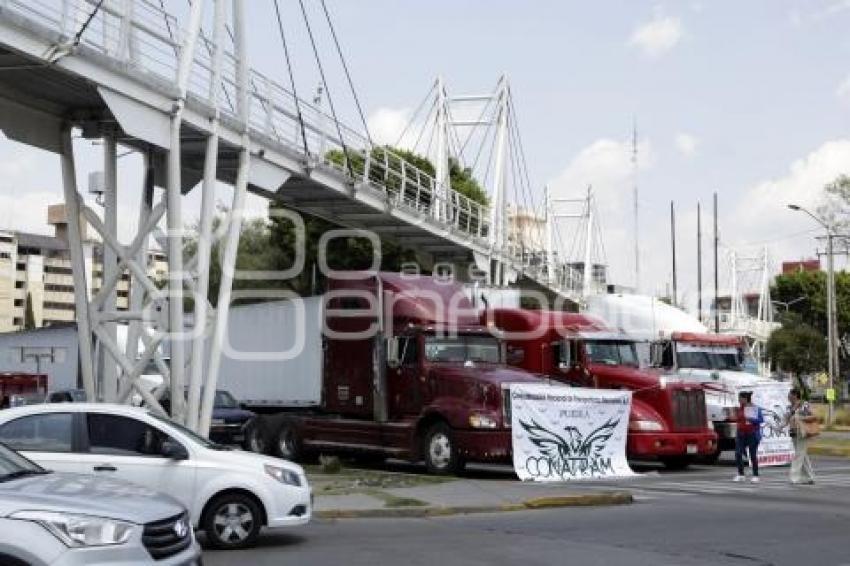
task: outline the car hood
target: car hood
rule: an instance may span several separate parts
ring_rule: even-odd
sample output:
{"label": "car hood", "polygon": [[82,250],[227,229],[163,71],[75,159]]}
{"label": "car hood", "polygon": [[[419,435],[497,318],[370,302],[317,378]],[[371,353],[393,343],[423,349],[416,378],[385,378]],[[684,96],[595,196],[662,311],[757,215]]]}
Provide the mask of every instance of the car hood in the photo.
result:
{"label": "car hood", "polygon": [[215,408],[213,411],[213,418],[218,419],[223,419],[227,422],[241,422],[249,419],[255,416],[253,412],[239,408]]}
{"label": "car hood", "polygon": [[79,474],[51,473],[43,475],[30,476],[0,483],[0,516],[6,516],[17,511],[30,510],[66,512],[111,518],[143,524],[179,515],[185,511],[181,504],[170,497],[140,486],[126,482]]}

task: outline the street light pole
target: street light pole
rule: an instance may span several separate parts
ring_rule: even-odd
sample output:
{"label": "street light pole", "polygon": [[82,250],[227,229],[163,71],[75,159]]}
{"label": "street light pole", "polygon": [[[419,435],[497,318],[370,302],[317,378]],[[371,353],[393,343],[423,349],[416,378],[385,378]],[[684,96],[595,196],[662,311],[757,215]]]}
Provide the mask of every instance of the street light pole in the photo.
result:
{"label": "street light pole", "polygon": [[839,366],[837,342],[837,307],[835,287],[833,251],[833,243],[834,233],[832,227],[824,220],[803,207],[793,204],[787,204],[788,208],[795,211],[800,211],[805,213],[816,221],[826,230],[827,250],[827,314],[828,336],[828,374],[829,382],[827,394],[828,407],[827,424],[832,425],[834,418],[835,387],[836,377],[839,372]]}

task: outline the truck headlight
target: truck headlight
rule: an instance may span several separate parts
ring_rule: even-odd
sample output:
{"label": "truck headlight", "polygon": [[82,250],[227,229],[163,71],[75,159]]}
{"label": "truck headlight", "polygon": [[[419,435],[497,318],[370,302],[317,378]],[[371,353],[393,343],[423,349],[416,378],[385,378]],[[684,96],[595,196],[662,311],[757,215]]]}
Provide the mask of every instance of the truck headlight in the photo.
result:
{"label": "truck headlight", "polygon": [[133,523],[106,518],[60,512],[40,511],[21,511],[10,515],[12,519],[36,522],[49,531],[68,547],[84,547],[118,545],[126,543],[129,539],[135,526]]}
{"label": "truck headlight", "polygon": [[629,421],[629,431],[646,432],[658,432],[663,431],[664,427],[661,423],[655,420],[641,419]]}
{"label": "truck headlight", "polygon": [[469,423],[472,428],[482,429],[495,429],[498,425],[496,419],[486,414],[478,413],[474,413],[469,416]]}
{"label": "truck headlight", "polygon": [[269,465],[265,465],[264,467],[267,474],[281,483],[298,487],[302,485],[300,476],[297,472],[287,469]]}

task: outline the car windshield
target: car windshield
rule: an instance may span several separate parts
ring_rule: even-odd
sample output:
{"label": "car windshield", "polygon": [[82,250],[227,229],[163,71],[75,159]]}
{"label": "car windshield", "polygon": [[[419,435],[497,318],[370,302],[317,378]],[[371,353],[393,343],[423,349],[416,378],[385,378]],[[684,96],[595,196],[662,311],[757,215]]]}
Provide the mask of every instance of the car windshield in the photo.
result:
{"label": "car windshield", "polygon": [[239,408],[239,405],[235,398],[227,391],[216,391],[214,405],[217,408],[221,408],[230,409]]}
{"label": "car windshield", "polygon": [[594,340],[585,342],[585,347],[587,355],[591,363],[602,364],[614,366],[627,366],[638,367],[638,359],[634,343],[629,341],[607,340]]}
{"label": "car windshield", "polygon": [[2,444],[0,444],[0,481],[4,481],[28,475],[48,473],[43,468]]}
{"label": "car windshield", "polygon": [[166,424],[170,427],[175,429],[192,441],[193,441],[205,448],[216,450],[226,449],[225,447],[215,443],[199,435],[185,426],[179,424],[164,416],[149,411],[149,415],[161,422]]}
{"label": "car windshield", "polygon": [[498,340],[492,336],[470,335],[460,335],[455,337],[425,336],[425,355],[427,360],[431,362],[453,362],[457,363],[470,362],[500,363],[501,359],[501,346]]}

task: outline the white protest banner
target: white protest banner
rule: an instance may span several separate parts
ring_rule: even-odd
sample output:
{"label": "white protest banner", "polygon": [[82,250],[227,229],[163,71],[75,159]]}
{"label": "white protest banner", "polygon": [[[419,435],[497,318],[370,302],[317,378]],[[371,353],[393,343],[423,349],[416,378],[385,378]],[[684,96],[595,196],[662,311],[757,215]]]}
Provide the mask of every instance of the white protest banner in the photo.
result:
{"label": "white protest banner", "polygon": [[520,480],[549,481],[562,481],[601,478],[625,477],[634,475],[626,460],[626,441],[631,403],[631,391],[620,391],[558,387],[544,385],[516,384],[511,386],[512,439],[514,468]]}
{"label": "white protest banner", "polygon": [[762,409],[764,421],[761,428],[762,436],[758,451],[759,466],[772,466],[788,464],[793,459],[794,450],[788,427],[784,427],[784,419],[789,405],[788,394],[792,386],[787,383],[776,382],[772,383],[761,383],[747,387],[742,387],[738,391],[752,391],[752,403]]}

